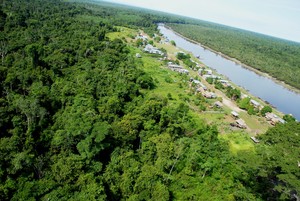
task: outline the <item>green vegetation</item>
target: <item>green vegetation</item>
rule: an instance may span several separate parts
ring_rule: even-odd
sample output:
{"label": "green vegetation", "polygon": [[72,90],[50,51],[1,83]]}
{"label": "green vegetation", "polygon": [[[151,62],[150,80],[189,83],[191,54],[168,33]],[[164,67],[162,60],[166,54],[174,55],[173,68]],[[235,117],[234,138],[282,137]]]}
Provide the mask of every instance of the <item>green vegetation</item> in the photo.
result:
{"label": "green vegetation", "polygon": [[179,23],[168,24],[172,29],[188,38],[198,42],[216,51],[221,52],[233,58],[235,58],[243,63],[253,67],[260,71],[265,72],[276,78],[285,82],[290,85],[300,89],[300,45],[299,43],[282,40],[250,32],[229,27],[197,20],[187,20],[185,24],[177,24]]}
{"label": "green vegetation", "polygon": [[241,95],[241,91],[239,89],[231,87],[232,86],[228,86],[226,89],[226,93],[227,97],[231,98],[232,100],[236,100],[235,101],[240,99]]}
{"label": "green vegetation", "polygon": [[[231,133],[220,135],[216,124],[206,124],[204,118],[211,116],[217,120],[224,118],[224,114],[215,115],[202,113],[211,104],[201,96],[195,95],[189,90],[188,83],[189,77],[166,69],[166,63],[141,51],[133,39],[140,29],[155,33],[155,23],[159,18],[168,21],[177,20],[172,16],[168,18],[128,8],[122,8],[105,3],[99,5],[68,3],[57,0],[3,0],[0,9],[0,38],[1,42],[0,87],[0,200],[263,200],[294,199],[300,191],[299,186],[300,177],[297,161],[299,156],[300,124],[294,121],[286,124],[277,125],[260,138],[262,144],[254,145],[246,133]],[[230,97],[238,97],[233,90]],[[140,53],[142,58],[135,58],[136,53]]]}
{"label": "green vegetation", "polygon": [[176,45],[175,41],[171,40],[170,42],[173,46],[177,46]]}
{"label": "green vegetation", "polygon": [[196,63],[192,62],[191,60],[191,56],[188,54],[186,54],[182,52],[178,52],[176,56],[176,57],[178,60],[182,60],[185,65],[191,68],[192,68],[196,67]]}
{"label": "green vegetation", "polygon": [[263,182],[266,185],[273,187],[274,191],[272,192],[264,192],[263,194],[268,197],[270,196],[281,200],[285,200],[289,199],[294,200],[299,197],[300,187],[300,175],[299,166],[300,164],[297,158],[300,154],[299,143],[299,138],[300,128],[299,124],[294,121],[286,124],[280,124],[275,127],[268,130],[265,135],[261,135],[261,139],[267,146],[268,151],[261,155],[264,162],[259,166],[260,168],[258,175],[264,178]]}
{"label": "green vegetation", "polygon": [[287,114],[283,116],[283,119],[287,122],[292,122],[296,121],[295,117],[294,117],[291,115]]}
{"label": "green vegetation", "polygon": [[[239,100],[238,105],[240,108],[245,110],[251,115],[255,115],[259,113],[259,109],[254,107],[250,102],[251,99],[248,97],[246,98],[245,98],[241,100]],[[269,106],[265,106],[261,111],[261,115],[264,116],[268,112],[272,112],[272,108]]]}
{"label": "green vegetation", "polygon": [[260,112],[262,116],[265,116],[266,113],[271,113],[272,112],[272,108],[269,106],[264,106]]}

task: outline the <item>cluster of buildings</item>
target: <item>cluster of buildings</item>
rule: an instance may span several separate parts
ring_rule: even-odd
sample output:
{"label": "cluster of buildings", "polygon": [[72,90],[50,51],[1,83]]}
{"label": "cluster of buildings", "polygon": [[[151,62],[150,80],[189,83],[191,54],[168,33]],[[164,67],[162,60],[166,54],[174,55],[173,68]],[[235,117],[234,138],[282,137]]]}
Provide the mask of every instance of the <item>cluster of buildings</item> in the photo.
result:
{"label": "cluster of buildings", "polygon": [[231,86],[231,85],[228,80],[222,79],[220,76],[214,75],[211,69],[204,69],[202,68],[198,70],[198,74],[204,78],[205,79],[210,78],[214,79],[218,79],[218,80],[224,87],[228,87]]}
{"label": "cluster of buildings", "polygon": [[201,68],[198,70],[198,74],[204,78],[204,79],[211,78],[213,79],[220,78],[220,77],[213,74],[211,69],[205,69]]}
{"label": "cluster of buildings", "polygon": [[174,64],[171,62],[168,63],[168,68],[172,70],[173,71],[179,72],[179,73],[183,74],[187,74],[188,76],[189,72],[189,71],[183,68],[182,66]]}
{"label": "cluster of buildings", "polygon": [[236,111],[232,111],[231,114],[234,118],[235,119],[235,123],[231,123],[230,125],[234,127],[237,127],[242,129],[246,129],[247,127],[247,126],[244,120],[240,118],[239,119],[239,115]]}
{"label": "cluster of buildings", "polygon": [[231,86],[231,85],[228,80],[227,80],[222,79],[218,81],[225,87],[227,87]]}
{"label": "cluster of buildings", "polygon": [[203,92],[202,94],[205,98],[212,99],[216,98],[217,97],[215,93],[207,91]]}
{"label": "cluster of buildings", "polygon": [[158,54],[163,56],[164,54],[162,51],[155,47],[150,44],[147,44],[143,50],[145,51],[143,52],[147,52],[151,54]]}
{"label": "cluster of buildings", "polygon": [[[275,114],[271,112],[269,112],[265,114],[265,117],[268,122],[272,125],[276,125],[278,123],[285,123],[285,121],[281,118]],[[263,104],[262,106],[260,103],[253,99],[250,99],[250,104],[257,109],[260,110],[263,108]],[[248,97],[247,95],[246,97]]]}
{"label": "cluster of buildings", "polygon": [[138,39],[142,39],[143,41],[147,41],[148,40],[148,36],[144,35],[143,33],[139,33],[139,35],[135,38]]}
{"label": "cluster of buildings", "polygon": [[278,123],[285,123],[285,121],[281,118],[276,115],[277,114],[271,113],[267,113],[266,112],[265,117],[267,120],[268,121],[269,121],[271,125],[274,125]]}
{"label": "cluster of buildings", "polygon": [[[231,86],[231,85],[228,80],[222,79],[218,76],[214,75],[212,70],[210,69],[200,68],[197,73],[205,79],[209,78],[216,79],[225,87],[227,87]],[[244,120],[240,118],[239,117],[238,113],[232,110],[231,115],[234,117],[235,121],[234,123],[231,123],[231,126],[237,127],[242,129],[246,129],[248,127],[247,126]],[[285,121],[284,120],[273,113],[266,113],[265,117],[270,124],[274,125],[278,123],[285,123]],[[198,87],[197,91],[202,93],[203,96],[207,98],[215,98],[216,96],[212,92],[208,92],[205,88]],[[260,110],[264,107],[259,102],[253,99],[250,99],[250,104],[255,108],[259,110]],[[219,108],[222,107],[222,103],[218,102],[215,102],[215,106]],[[248,98],[248,96],[243,94],[242,94],[241,98]],[[256,138],[254,142],[257,142]]]}
{"label": "cluster of buildings", "polygon": [[165,54],[162,51],[150,44],[148,44],[148,36],[142,33],[139,33],[136,37],[136,39],[140,39],[142,40],[144,44],[146,44],[143,50],[145,52],[147,52],[151,54],[157,54],[162,56]]}
{"label": "cluster of buildings", "polygon": [[205,98],[212,99],[217,97],[215,93],[208,91],[207,88],[201,81],[197,80],[191,78],[191,83],[193,83],[195,85],[196,89],[196,91],[202,94]]}

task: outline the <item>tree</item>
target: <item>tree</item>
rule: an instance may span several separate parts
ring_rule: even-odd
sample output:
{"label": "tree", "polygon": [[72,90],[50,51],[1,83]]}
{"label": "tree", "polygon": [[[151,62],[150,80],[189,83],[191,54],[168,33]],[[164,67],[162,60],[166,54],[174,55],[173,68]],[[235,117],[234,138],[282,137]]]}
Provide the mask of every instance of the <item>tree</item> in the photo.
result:
{"label": "tree", "polygon": [[43,51],[43,47],[39,44],[31,44],[27,46],[26,47],[25,49],[27,54],[31,59],[32,66],[35,67],[37,66],[41,55],[42,55]]}
{"label": "tree", "polygon": [[271,113],[272,112],[272,108],[269,106],[264,106],[260,112],[262,116],[265,116],[266,113]]}
{"label": "tree", "polygon": [[176,56],[177,59],[182,60],[186,59],[190,59],[190,55],[188,54],[186,54],[182,52],[178,52]]}
{"label": "tree", "polygon": [[176,46],[176,42],[173,40],[170,41],[171,45]]}
{"label": "tree", "polygon": [[139,38],[139,39],[136,40],[136,46],[139,47],[143,45],[143,40]]}
{"label": "tree", "polygon": [[266,197],[271,197],[275,199],[282,199],[280,200],[288,199],[295,200],[295,196],[299,196],[300,190],[300,180],[299,163],[298,158],[300,154],[299,139],[300,141],[300,123],[296,122],[290,122],[283,124],[278,124],[274,127],[269,129],[265,134],[260,136],[261,141],[267,146],[267,150],[262,150],[264,153],[260,153],[263,157],[264,162],[260,168],[259,178],[263,181],[262,185],[260,189]]}
{"label": "tree", "polygon": [[233,100],[237,100],[240,99],[241,95],[241,94],[240,90],[237,89],[230,86],[228,88],[227,86],[226,95]]}
{"label": "tree", "polygon": [[142,87],[140,88],[147,89],[153,89],[155,87],[154,82],[152,77],[148,75],[144,75],[140,76],[137,80],[137,83]]}
{"label": "tree", "polygon": [[285,114],[283,117],[283,121],[284,120],[287,122],[295,122],[296,120],[294,116],[293,118],[293,116],[289,114]]}
{"label": "tree", "polygon": [[7,14],[2,11],[2,6],[0,6],[0,31],[3,31],[4,28],[7,15]]}
{"label": "tree", "polygon": [[7,55],[8,51],[8,46],[7,42],[2,40],[1,42],[0,40],[0,52],[2,64],[3,66],[5,56]]}
{"label": "tree", "polygon": [[209,77],[207,79],[206,77],[206,81],[210,84],[213,84],[214,80],[213,78]]}
{"label": "tree", "polygon": [[247,109],[248,114],[253,115],[255,115],[259,112],[257,108],[256,109],[253,105],[249,105],[248,110]]}
{"label": "tree", "polygon": [[148,42],[150,45],[154,45],[154,44],[153,40],[149,40]]}
{"label": "tree", "polygon": [[160,42],[161,41],[161,37],[157,36],[153,39],[157,42]]}

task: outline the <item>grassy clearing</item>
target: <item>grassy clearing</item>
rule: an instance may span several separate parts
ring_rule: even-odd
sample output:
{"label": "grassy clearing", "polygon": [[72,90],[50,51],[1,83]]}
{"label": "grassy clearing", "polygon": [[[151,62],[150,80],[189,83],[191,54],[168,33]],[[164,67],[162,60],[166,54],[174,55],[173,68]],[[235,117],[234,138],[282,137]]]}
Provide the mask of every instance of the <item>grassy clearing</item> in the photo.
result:
{"label": "grassy clearing", "polygon": [[253,131],[252,134],[258,133],[257,134],[265,133],[270,126],[263,117],[253,116],[255,115],[249,115],[249,114],[245,112],[241,112],[240,115],[240,116],[246,123],[249,128]]}
{"label": "grassy clearing", "polygon": [[126,39],[126,41],[130,43],[133,42],[132,36],[136,36],[138,32],[135,30],[128,28],[124,27],[114,26],[119,30],[118,32],[114,32],[108,33],[106,35],[109,39],[113,40],[118,38],[119,39]]}
{"label": "grassy clearing", "polygon": [[152,76],[154,80],[157,87],[151,92],[159,95],[165,97],[172,95],[171,96],[174,101],[182,99],[188,99],[188,89],[187,82],[184,77],[185,76],[180,76],[178,73],[170,71],[162,61],[159,61],[155,58],[150,57],[145,54],[142,54],[142,59],[144,66],[143,65],[143,70]]}
{"label": "grassy clearing", "polygon": [[229,143],[229,145],[231,153],[236,154],[240,151],[254,151],[254,145],[255,145],[251,140],[249,136],[247,133],[241,132],[234,132],[236,133],[232,133],[224,135],[220,135],[220,138],[227,140]]}

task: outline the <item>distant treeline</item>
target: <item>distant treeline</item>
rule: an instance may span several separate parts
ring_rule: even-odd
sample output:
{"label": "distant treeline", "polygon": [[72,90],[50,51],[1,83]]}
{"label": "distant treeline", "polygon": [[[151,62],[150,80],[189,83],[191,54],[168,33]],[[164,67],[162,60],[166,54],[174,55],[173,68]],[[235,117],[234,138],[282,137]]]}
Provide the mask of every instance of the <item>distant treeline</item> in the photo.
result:
{"label": "distant treeline", "polygon": [[300,44],[298,43],[279,39],[251,32],[220,25],[195,20],[192,24],[182,24],[174,23],[168,24],[173,30],[189,38],[215,50],[223,53],[263,72],[265,72],[278,79],[285,82],[290,85],[299,89],[300,89]]}
{"label": "distant treeline", "polygon": [[[80,0],[69,0],[69,2],[75,2],[89,10],[90,13],[87,15],[81,16],[86,20],[95,21],[99,21],[99,18],[107,24],[112,24],[116,26],[125,26],[131,28],[139,28],[143,27],[144,31],[151,35],[157,30],[157,23],[186,23],[187,18],[183,18],[176,15],[164,13],[162,12],[145,9],[123,5],[100,1]],[[94,15],[89,15],[92,13]]]}

